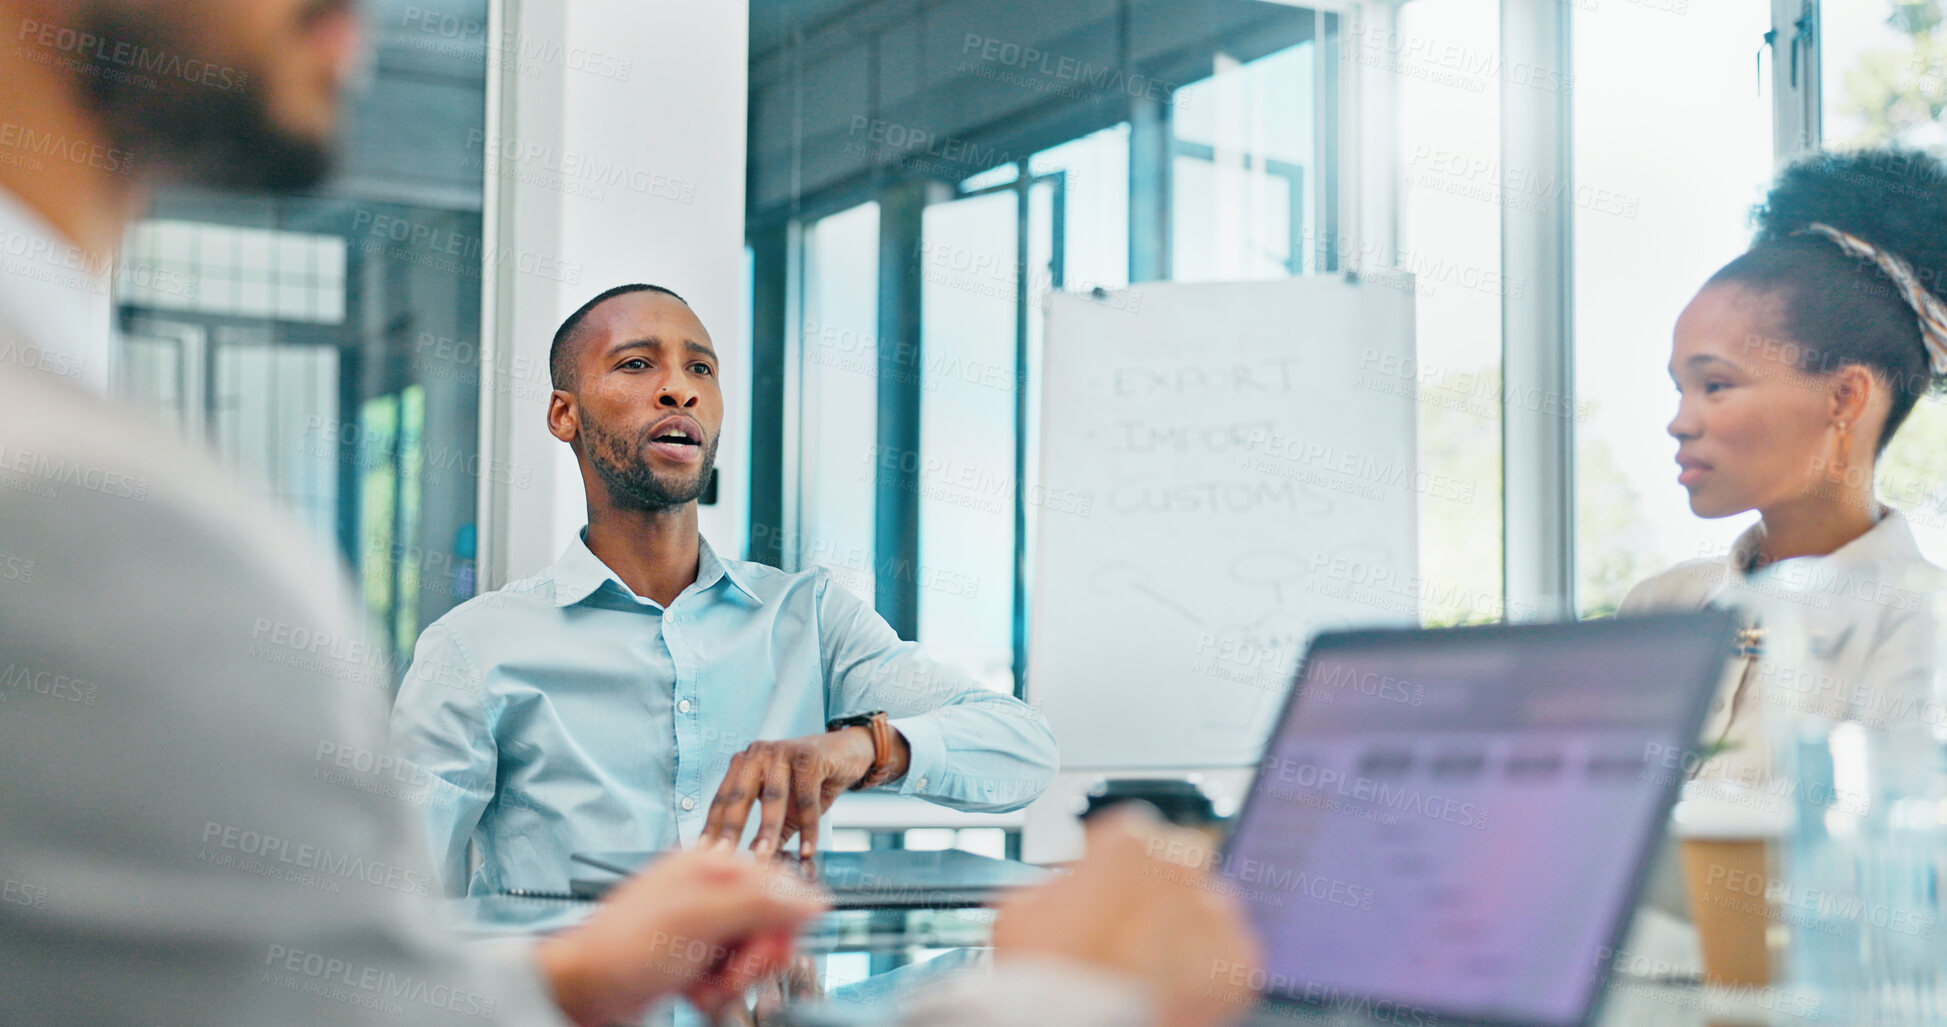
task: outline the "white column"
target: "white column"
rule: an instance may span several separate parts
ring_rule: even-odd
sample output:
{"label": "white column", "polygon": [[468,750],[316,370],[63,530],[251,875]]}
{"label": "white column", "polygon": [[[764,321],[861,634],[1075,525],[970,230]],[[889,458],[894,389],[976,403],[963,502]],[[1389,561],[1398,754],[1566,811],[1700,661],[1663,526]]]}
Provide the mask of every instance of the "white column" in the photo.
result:
{"label": "white column", "polygon": [[712,336],[722,358],[727,420],[718,456],[720,502],[702,510],[702,532],[725,555],[742,554],[747,505],[749,360],[743,233],[748,61],[748,4],[739,2],[499,0],[494,13],[486,152],[488,265],[482,360],[497,370],[482,389],[481,567],[486,588],[532,573],[551,562],[586,518],[580,477],[571,452],[546,432],[547,354],[553,331],[583,301],[612,285],[645,281],[670,288],[687,298]]}
{"label": "white column", "polygon": [[[1559,201],[1538,212],[1504,204],[1501,211],[1503,280],[1523,287],[1503,291],[1503,434],[1505,595],[1509,620],[1554,619],[1574,616],[1574,422],[1567,412],[1573,409],[1572,204]],[[1503,0],[1501,11],[1501,167],[1531,170],[1540,181],[1561,183],[1561,196],[1572,196],[1570,28],[1573,6],[1556,0]]]}

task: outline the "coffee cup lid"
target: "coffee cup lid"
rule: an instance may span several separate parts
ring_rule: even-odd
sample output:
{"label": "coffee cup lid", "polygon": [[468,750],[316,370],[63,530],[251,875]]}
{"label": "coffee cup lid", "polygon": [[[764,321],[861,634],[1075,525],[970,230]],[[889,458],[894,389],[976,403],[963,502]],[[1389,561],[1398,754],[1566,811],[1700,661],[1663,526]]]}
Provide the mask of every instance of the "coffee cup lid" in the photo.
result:
{"label": "coffee cup lid", "polygon": [[1674,807],[1671,816],[1671,829],[1679,839],[1766,840],[1782,837],[1790,832],[1793,815],[1790,795],[1771,794],[1740,784],[1717,781],[1692,781],[1685,784],[1682,798]]}

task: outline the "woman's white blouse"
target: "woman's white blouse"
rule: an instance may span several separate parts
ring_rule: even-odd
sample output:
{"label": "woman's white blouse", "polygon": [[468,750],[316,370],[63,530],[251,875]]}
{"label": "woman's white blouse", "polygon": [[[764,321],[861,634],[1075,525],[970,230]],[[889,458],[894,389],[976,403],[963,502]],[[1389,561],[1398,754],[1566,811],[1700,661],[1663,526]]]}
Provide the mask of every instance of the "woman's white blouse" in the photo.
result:
{"label": "woman's white blouse", "polygon": [[1804,642],[1797,654],[1784,652],[1775,633],[1763,643],[1768,650],[1755,661],[1732,659],[1706,722],[1703,744],[1722,747],[1700,776],[1761,786],[1768,775],[1765,706],[1883,725],[1942,718],[1940,704],[1931,696],[1933,648],[1928,581],[1939,571],[1922,556],[1905,516],[1888,508],[1875,527],[1829,555],[1781,561],[1754,575],[1751,571],[1760,538],[1758,525],[1746,530],[1724,556],[1684,562],[1633,587],[1620,605],[1620,615],[1714,605],[1739,609],[1748,625],[1762,628],[1766,608],[1792,610],[1801,620]]}

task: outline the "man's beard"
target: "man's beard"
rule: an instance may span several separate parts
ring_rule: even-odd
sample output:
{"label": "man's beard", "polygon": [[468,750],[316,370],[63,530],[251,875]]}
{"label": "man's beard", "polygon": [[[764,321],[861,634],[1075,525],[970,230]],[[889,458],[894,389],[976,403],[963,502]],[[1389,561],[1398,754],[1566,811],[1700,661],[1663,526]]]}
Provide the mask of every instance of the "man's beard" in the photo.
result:
{"label": "man's beard", "polygon": [[[100,117],[114,145],[133,154],[135,166],[176,179],[218,189],[300,191],[317,187],[331,171],[331,144],[278,126],[270,109],[261,69],[224,68],[222,61],[207,60],[187,31],[164,15],[145,13],[113,0],[85,3],[78,15],[81,29],[106,42],[81,56],[87,63],[77,82],[85,101]],[[221,79],[229,88],[166,74],[140,74],[112,58],[122,43],[135,48],[135,54],[164,55],[169,62],[196,60],[234,74]]]}
{"label": "man's beard", "polygon": [[647,512],[660,512],[682,506],[698,499],[708,487],[719,439],[712,435],[701,444],[701,457],[694,480],[670,479],[660,476],[649,466],[644,450],[653,437],[651,427],[646,427],[633,438],[610,432],[602,425],[588,418],[584,410],[581,428],[586,443],[589,462],[602,482],[612,502],[621,507]]}

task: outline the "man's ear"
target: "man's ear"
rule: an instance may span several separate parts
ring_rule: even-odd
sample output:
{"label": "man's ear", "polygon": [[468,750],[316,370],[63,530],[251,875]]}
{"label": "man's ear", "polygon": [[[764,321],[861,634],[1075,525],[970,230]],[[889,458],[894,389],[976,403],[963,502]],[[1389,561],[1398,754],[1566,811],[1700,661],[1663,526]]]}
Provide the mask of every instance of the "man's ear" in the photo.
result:
{"label": "man's ear", "polygon": [[579,409],[574,397],[564,390],[556,389],[551,393],[547,414],[548,429],[556,439],[575,446],[579,439]]}

